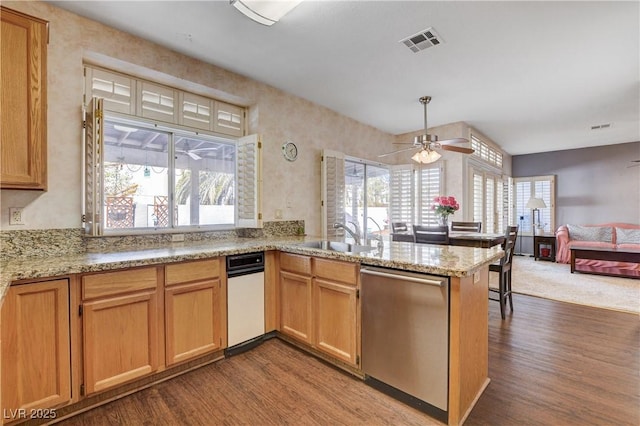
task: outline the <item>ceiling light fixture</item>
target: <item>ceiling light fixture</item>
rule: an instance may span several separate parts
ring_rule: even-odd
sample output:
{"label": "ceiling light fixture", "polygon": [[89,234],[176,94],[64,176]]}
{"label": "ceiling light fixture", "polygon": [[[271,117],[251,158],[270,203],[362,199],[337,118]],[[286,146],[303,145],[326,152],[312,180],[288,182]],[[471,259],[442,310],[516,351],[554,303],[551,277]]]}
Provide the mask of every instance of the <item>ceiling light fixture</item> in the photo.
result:
{"label": "ceiling light fixture", "polygon": [[427,105],[431,100],[431,96],[422,96],[419,100],[424,107],[424,134],[416,136],[414,139],[414,145],[421,145],[422,149],[413,156],[412,160],[418,163],[423,164],[433,163],[434,162],[441,158],[441,154],[430,148],[431,142],[437,142],[438,140],[437,135],[431,135],[427,133]]}
{"label": "ceiling light fixture", "polygon": [[287,1],[285,0],[273,0],[230,0],[230,3],[238,10],[246,16],[259,23],[267,26],[271,26],[297,6],[302,0]]}

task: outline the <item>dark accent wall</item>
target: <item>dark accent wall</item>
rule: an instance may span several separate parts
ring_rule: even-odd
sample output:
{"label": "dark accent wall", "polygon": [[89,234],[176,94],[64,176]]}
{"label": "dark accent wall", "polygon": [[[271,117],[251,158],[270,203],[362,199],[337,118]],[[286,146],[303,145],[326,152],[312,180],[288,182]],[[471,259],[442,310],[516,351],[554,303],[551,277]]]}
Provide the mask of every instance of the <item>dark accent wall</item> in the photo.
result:
{"label": "dark accent wall", "polygon": [[640,141],[622,144],[513,156],[512,160],[512,177],[524,177],[548,175],[556,175],[556,227],[565,224],[594,224],[610,222],[622,222],[640,224],[640,163],[634,163],[633,160],[640,160]]}

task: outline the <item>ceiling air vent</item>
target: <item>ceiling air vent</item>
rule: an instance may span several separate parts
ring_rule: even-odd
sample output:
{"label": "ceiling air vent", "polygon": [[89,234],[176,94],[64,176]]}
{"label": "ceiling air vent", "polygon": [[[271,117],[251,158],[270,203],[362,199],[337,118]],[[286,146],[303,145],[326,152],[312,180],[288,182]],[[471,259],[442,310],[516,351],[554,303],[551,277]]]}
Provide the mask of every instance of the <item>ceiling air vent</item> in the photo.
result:
{"label": "ceiling air vent", "polygon": [[417,33],[399,41],[402,43],[415,53],[440,44],[444,42],[442,39],[432,27],[430,27]]}
{"label": "ceiling air vent", "polygon": [[611,127],[611,123],[607,123],[605,124],[595,125],[591,126],[591,130],[595,130],[606,129]]}

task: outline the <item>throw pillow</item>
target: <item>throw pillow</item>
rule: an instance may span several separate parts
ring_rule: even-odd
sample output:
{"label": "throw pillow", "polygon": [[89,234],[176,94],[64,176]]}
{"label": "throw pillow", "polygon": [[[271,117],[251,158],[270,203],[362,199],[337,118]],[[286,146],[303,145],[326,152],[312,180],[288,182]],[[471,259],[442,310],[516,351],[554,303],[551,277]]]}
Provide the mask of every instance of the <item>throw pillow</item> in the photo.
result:
{"label": "throw pillow", "polygon": [[596,227],[573,225],[567,225],[569,233],[570,240],[602,242],[612,243],[612,227]]}
{"label": "throw pillow", "polygon": [[640,229],[630,229],[620,228],[616,227],[616,244],[640,244]]}

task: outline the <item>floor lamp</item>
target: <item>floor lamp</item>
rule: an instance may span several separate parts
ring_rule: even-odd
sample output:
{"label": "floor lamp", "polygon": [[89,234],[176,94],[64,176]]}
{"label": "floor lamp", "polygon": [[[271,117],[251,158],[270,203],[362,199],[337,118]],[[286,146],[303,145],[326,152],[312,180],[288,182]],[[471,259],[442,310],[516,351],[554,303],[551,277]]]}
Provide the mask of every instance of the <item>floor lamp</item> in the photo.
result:
{"label": "floor lamp", "polygon": [[540,223],[540,213],[539,209],[548,207],[542,198],[531,197],[527,202],[526,207],[533,210],[532,217],[532,229],[534,241],[533,242],[533,252],[535,257],[535,234],[536,224],[535,220],[536,212],[538,213],[538,227]]}

